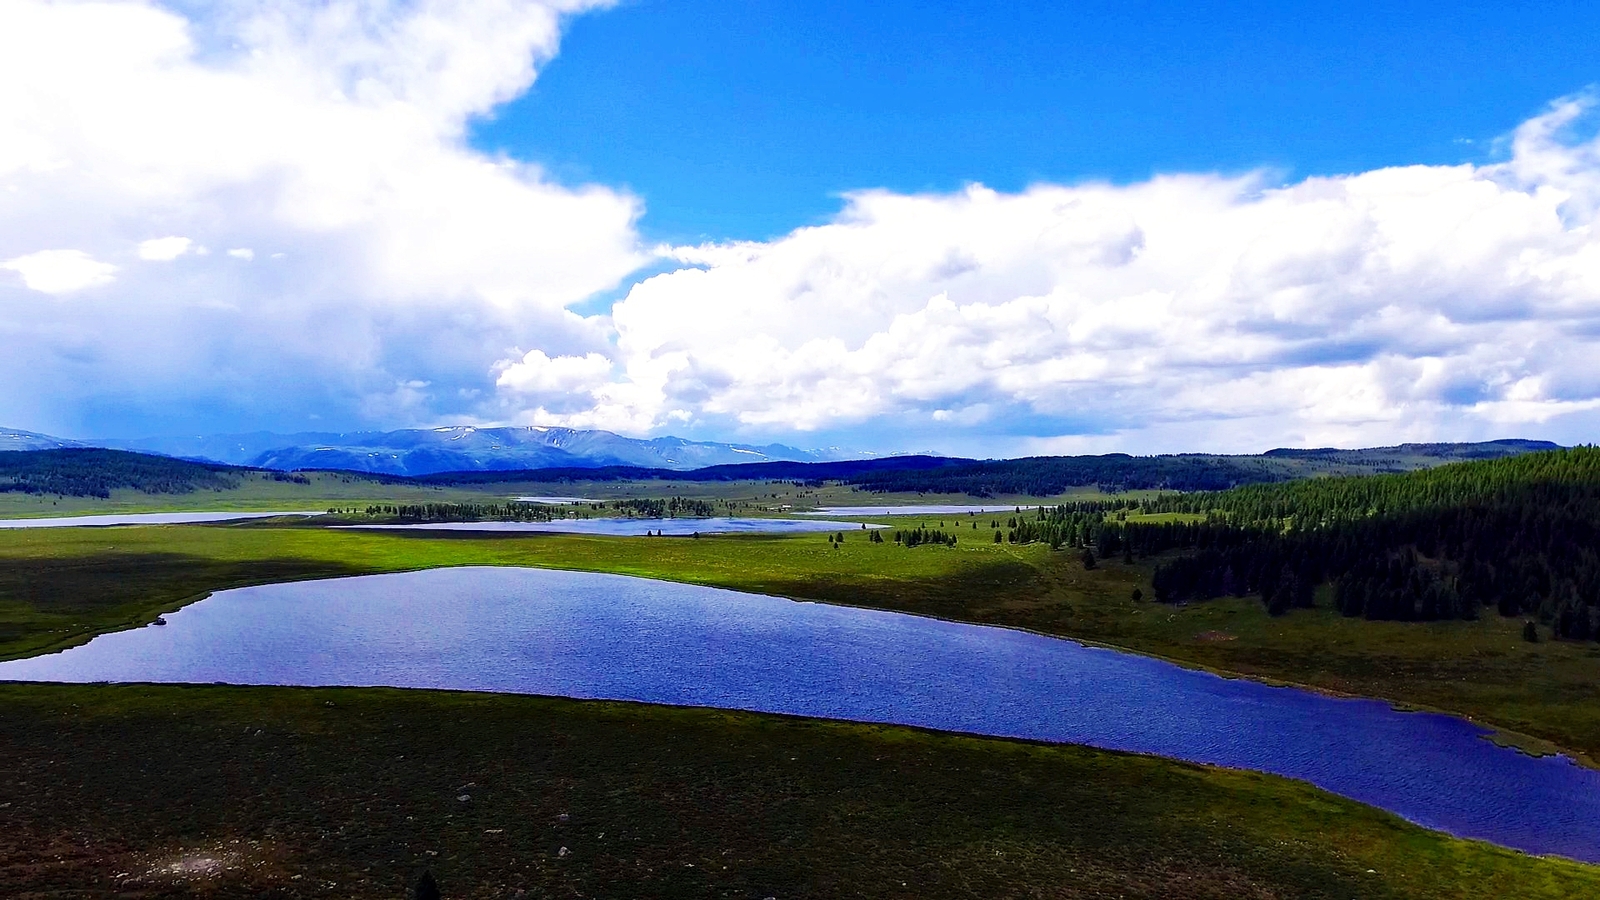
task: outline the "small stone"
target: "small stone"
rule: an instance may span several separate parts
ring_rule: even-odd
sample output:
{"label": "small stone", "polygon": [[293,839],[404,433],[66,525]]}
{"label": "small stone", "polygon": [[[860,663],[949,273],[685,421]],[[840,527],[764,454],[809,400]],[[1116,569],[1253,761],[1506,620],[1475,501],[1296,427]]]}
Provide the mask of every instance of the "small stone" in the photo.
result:
{"label": "small stone", "polygon": [[456,799],[461,802],[467,802],[471,800],[471,796],[468,794],[459,794]]}
{"label": "small stone", "polygon": [[558,849],[558,857],[563,858],[567,856],[570,852],[568,848],[563,846]]}

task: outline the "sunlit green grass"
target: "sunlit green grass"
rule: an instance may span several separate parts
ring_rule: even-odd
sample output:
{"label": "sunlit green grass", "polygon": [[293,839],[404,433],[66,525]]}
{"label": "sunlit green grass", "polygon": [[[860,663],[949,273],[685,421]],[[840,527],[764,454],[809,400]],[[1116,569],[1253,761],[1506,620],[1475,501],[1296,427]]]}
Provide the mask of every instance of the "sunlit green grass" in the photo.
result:
{"label": "sunlit green grass", "polygon": [[[423,692],[0,686],[0,752],[11,767],[0,788],[10,827],[0,861],[24,859],[30,876],[77,888],[163,854],[241,842],[272,861],[205,889],[254,897],[296,872],[341,885],[338,896],[393,896],[422,864],[476,896],[504,884],[549,891],[556,881],[587,896],[727,896],[1568,897],[1600,895],[1597,870],[1449,839],[1290,781],[1120,754],[728,713]],[[1212,668],[1406,700],[1475,715],[1583,750],[1596,748],[1600,653],[1576,644],[1523,644],[1516,623],[1367,623],[1312,609],[1274,620],[1248,599],[1172,608],[1130,599],[1149,567],[1108,560],[1085,572],[1076,554],[993,542],[987,522],[955,547],[872,544],[855,528],[836,546],[825,535],[664,538],[366,532],[271,524],[0,531],[0,654],[13,657],[82,641],[99,632],[147,621],[215,589],[265,582],[458,565],[527,565],[614,572],[1020,627],[1108,643]],[[49,852],[52,829],[103,835],[94,853]],[[582,833],[551,830],[557,811],[585,809]],[[452,792],[467,782],[485,784],[467,807]],[[583,857],[552,857],[561,845],[582,844]]]}
{"label": "sunlit green grass", "polygon": [[[778,514],[785,508],[806,509],[834,505],[984,504],[1027,505],[1048,502],[1102,499],[1109,496],[1092,487],[1076,488],[1053,498],[1010,496],[980,501],[966,495],[874,494],[840,484],[807,486],[784,482],[754,481],[710,482],[680,481],[513,482],[472,486],[434,486],[402,482],[383,482],[356,475],[326,472],[302,473],[308,484],[274,480],[264,473],[242,475],[239,488],[176,494],[153,494],[130,489],[114,490],[108,499],[0,492],[0,518],[26,518],[94,514],[173,511],[263,511],[322,510],[343,505],[363,506],[369,503],[499,503],[518,496],[567,496],[606,500],[679,496],[695,499],[736,503],[738,514]],[[1135,492],[1117,496],[1142,498],[1155,492]]]}
{"label": "sunlit green grass", "polygon": [[621,573],[1016,627],[1101,642],[1213,669],[1437,708],[1547,741],[1577,753],[1600,758],[1600,644],[1522,641],[1519,622],[1488,615],[1476,622],[1402,623],[1343,619],[1325,606],[1272,619],[1254,599],[1228,599],[1176,608],[1130,599],[1136,586],[1148,597],[1149,560],[1130,566],[1113,559],[1086,573],[1074,553],[994,543],[986,521],[954,548],[869,543],[857,528],[836,549],[823,535],[629,538],[560,535],[503,536],[365,532],[262,525],[0,531],[0,658],[81,642],[96,633],[143,622],[216,589],[279,580],[463,565],[528,565]]}

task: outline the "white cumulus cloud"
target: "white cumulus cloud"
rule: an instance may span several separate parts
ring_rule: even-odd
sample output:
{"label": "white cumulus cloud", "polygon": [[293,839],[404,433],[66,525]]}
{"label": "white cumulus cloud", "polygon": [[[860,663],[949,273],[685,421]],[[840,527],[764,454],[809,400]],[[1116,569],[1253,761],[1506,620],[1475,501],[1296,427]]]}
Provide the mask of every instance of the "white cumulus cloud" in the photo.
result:
{"label": "white cumulus cloud", "polygon": [[1411,166],[1273,185],[1260,176],[1172,175],[1126,186],[1041,184],[1012,195],[977,186],[952,194],[857,193],[834,222],[767,241],[716,244],[668,250],[684,267],[637,283],[613,311],[618,363],[636,416],[662,424],[684,415],[754,432],[874,430],[959,443],[963,434],[1002,434],[1020,449],[1261,449],[1267,446],[1538,434],[1574,441],[1592,436],[1600,379],[1600,145],[1568,134],[1594,103],[1581,97],[1561,102],[1515,131],[1509,160],[1495,165]]}
{"label": "white cumulus cloud", "polygon": [[0,263],[0,268],[17,273],[27,289],[50,294],[64,294],[113,282],[117,269],[115,265],[99,261],[83,251],[67,249],[40,250]]}
{"label": "white cumulus cloud", "polygon": [[[0,278],[0,301],[8,310],[0,345],[8,364],[0,421],[81,434],[296,425],[317,414],[344,427],[413,424],[415,418],[472,415],[459,398],[494,390],[493,365],[512,345],[580,355],[606,346],[605,325],[567,312],[565,307],[614,286],[645,259],[634,229],[639,201],[610,187],[559,184],[536,166],[484,154],[468,145],[469,122],[524,92],[557,51],[563,20],[607,0],[296,0],[202,4],[132,1],[6,0],[0,6],[0,256],[21,280]],[[93,286],[68,305],[13,302],[27,289],[58,292]],[[273,247],[271,267],[239,266],[249,247]],[[186,267],[128,266],[130,260],[180,257]],[[392,405],[393,384],[428,384]],[[235,248],[231,254],[202,255],[200,245]]]}
{"label": "white cumulus cloud", "polygon": [[552,358],[536,348],[525,354],[522,359],[504,366],[501,370],[496,382],[498,386],[521,393],[538,394],[569,393],[577,391],[591,391],[605,383],[611,373],[612,365],[609,359],[597,353],[589,353],[582,356],[560,356]]}
{"label": "white cumulus cloud", "polygon": [[[1600,140],[1581,136],[1593,99],[1566,99],[1515,129],[1496,165],[1411,166],[1280,183],[1268,175],[1170,174],[1131,184],[1040,184],[1012,194],[975,186],[943,195],[856,191],[833,221],[760,242],[725,242],[646,253],[634,228],[642,203],[616,187],[563,184],[535,165],[480,152],[468,143],[470,124],[526,91],[557,51],[564,21],[607,0],[228,0],[212,4],[127,0],[0,0],[0,287],[0,424],[75,435],[302,427],[381,427],[489,420],[750,438],[768,436],[974,452],[1212,449],[1520,435],[1587,441],[1600,423]],[[622,286],[625,298],[595,314],[592,298]],[[627,285],[644,263],[670,269]]]}
{"label": "white cumulus cloud", "polygon": [[171,261],[190,251],[193,242],[190,238],[179,236],[166,237],[150,239],[140,242],[138,249],[138,255],[140,259],[148,261]]}

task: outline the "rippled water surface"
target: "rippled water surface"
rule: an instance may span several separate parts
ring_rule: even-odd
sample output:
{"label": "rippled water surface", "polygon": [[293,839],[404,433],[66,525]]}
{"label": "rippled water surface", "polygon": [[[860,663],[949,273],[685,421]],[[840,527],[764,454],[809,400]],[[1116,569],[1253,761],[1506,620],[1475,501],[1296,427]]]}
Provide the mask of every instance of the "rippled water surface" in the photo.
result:
{"label": "rippled water surface", "polygon": [[529,693],[700,705],[911,725],[1140,751],[1297,777],[1436,828],[1532,851],[1600,861],[1600,774],[1559,758],[1533,758],[1490,744],[1475,725],[1442,715],[1397,712],[1381,702],[1334,698],[1191,671],[1160,661],[1021,632],[619,576],[527,569],[457,568],[227,590],[167,616],[169,624],[113,634],[50,656],[0,663],[0,680],[220,682],[292,685],[381,685]]}
{"label": "rippled water surface", "polygon": [[693,534],[826,532],[862,530],[860,523],[804,519],[707,517],[703,518],[621,518],[559,519],[549,522],[515,522],[499,521],[380,525],[341,526],[364,529],[495,532],[501,533],[542,532],[631,536],[660,533],[666,536],[684,536]]}
{"label": "rippled water surface", "polygon": [[316,511],[280,511],[276,512],[172,512],[90,515],[44,518],[0,520],[0,528],[36,528],[129,525],[186,524],[229,521],[286,516],[313,516],[322,514]]}

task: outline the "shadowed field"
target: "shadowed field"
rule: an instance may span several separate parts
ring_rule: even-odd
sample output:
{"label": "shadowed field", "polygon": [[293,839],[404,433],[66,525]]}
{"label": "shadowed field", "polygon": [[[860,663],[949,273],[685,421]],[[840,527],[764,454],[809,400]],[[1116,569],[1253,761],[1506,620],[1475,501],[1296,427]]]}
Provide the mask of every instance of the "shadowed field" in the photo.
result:
{"label": "shadowed field", "polygon": [[11,896],[398,898],[421,869],[432,869],[448,897],[816,897],[1482,898],[1573,898],[1600,893],[1600,869],[1454,840],[1296,782],[1118,753],[748,714],[507,696],[384,690],[0,685],[0,753],[8,768],[0,787],[0,879]]}

